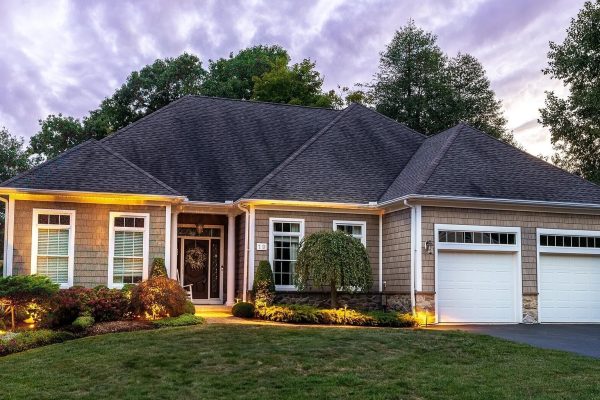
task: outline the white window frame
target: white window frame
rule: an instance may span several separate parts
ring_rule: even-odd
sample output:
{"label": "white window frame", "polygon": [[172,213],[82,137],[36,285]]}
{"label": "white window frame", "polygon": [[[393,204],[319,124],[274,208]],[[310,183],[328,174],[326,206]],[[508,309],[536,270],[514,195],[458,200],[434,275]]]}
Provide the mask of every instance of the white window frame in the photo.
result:
{"label": "white window frame", "polygon": [[[305,219],[289,218],[269,218],[269,261],[271,265],[274,273],[274,237],[275,233],[273,227],[275,223],[300,223],[300,232],[296,233],[292,232],[288,232],[295,235],[297,234],[301,243],[305,235]],[[296,287],[293,285],[276,285],[276,291],[297,291]]]}
{"label": "white window frame", "polygon": [[[434,240],[435,246],[434,257],[434,280],[435,300],[436,320],[438,319],[439,301],[438,279],[439,275],[438,269],[439,251],[444,250],[482,252],[503,252],[516,254],[515,300],[514,323],[518,323],[522,322],[523,292],[522,288],[523,282],[522,270],[521,231],[521,227],[484,226],[468,225],[441,224],[434,224]],[[516,234],[516,240],[514,245],[459,243],[439,242],[439,231],[491,232],[506,233],[512,233]]]}
{"label": "white window frame", "polygon": [[74,265],[75,243],[75,222],[76,214],[75,210],[49,209],[33,209],[32,224],[31,262],[31,275],[37,274],[38,242],[39,228],[50,229],[55,229],[60,228],[65,229],[66,225],[46,224],[38,224],[38,217],[40,214],[57,215],[68,215],[70,218],[70,223],[68,227],[69,234],[68,247],[68,270],[67,283],[61,283],[59,288],[64,289],[73,286],[74,280]]}
{"label": "white window frame", "polygon": [[[124,284],[118,283],[113,283],[114,273],[114,252],[115,230],[123,231],[143,232],[143,259],[142,280],[148,279],[149,251],[150,213],[109,212],[109,244],[108,267],[108,279],[107,286],[110,288],[123,288]],[[144,228],[126,227],[114,227],[114,220],[118,217],[144,218]]]}
{"label": "white window frame", "polygon": [[[360,221],[338,220],[334,220],[333,223],[333,230],[337,232],[338,225],[348,225],[361,226],[362,230],[362,234],[360,238],[359,239],[366,248],[367,244],[366,237],[367,236],[366,225],[366,221]],[[351,236],[355,237],[354,235]]]}

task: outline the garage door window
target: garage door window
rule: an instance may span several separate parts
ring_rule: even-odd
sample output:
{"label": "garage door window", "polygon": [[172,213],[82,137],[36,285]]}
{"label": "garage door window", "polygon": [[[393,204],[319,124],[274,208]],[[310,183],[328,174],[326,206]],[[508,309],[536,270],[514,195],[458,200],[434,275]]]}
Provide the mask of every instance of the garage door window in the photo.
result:
{"label": "garage door window", "polygon": [[540,235],[540,245],[548,247],[558,247],[581,248],[600,248],[600,237],[583,236],[563,235]]}
{"label": "garage door window", "polygon": [[449,231],[445,230],[443,231],[439,231],[439,237],[438,239],[440,243],[454,243],[477,244],[504,245],[516,245],[516,233],[492,232],[457,231]]}

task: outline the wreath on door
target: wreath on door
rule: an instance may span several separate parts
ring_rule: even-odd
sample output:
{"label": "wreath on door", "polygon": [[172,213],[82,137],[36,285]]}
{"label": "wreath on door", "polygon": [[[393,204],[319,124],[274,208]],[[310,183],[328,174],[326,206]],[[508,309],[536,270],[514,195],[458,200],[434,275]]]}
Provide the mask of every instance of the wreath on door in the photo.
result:
{"label": "wreath on door", "polygon": [[205,270],[207,268],[207,264],[208,258],[206,253],[203,249],[199,247],[195,247],[190,249],[186,251],[185,258],[185,262],[192,270],[201,271]]}

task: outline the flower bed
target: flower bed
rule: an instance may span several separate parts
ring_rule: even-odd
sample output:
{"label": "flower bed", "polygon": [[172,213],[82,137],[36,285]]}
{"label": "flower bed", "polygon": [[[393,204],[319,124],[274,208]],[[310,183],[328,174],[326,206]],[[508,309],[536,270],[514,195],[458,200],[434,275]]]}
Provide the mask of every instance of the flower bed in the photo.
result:
{"label": "flower bed", "polygon": [[6,355],[27,350],[33,348],[66,341],[74,338],[76,336],[71,333],[60,331],[56,331],[45,329],[38,330],[30,330],[18,332],[8,332],[0,336],[0,356]]}
{"label": "flower bed", "polygon": [[260,307],[256,309],[256,316],[261,319],[278,322],[313,324],[348,325],[365,326],[400,327],[413,327],[418,326],[417,319],[410,314],[405,314],[397,312],[390,312],[376,311],[364,312],[351,309],[319,309],[315,307],[303,305],[272,305],[274,306]]}

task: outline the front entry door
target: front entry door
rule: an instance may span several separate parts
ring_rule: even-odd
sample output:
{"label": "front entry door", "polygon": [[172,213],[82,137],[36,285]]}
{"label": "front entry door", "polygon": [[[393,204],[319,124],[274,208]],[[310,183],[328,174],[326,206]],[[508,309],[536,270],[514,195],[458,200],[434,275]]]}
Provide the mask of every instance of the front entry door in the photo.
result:
{"label": "front entry door", "polygon": [[180,244],[182,249],[180,263],[183,267],[183,286],[192,284],[192,301],[201,303],[221,302],[221,240],[216,238],[181,238]]}

